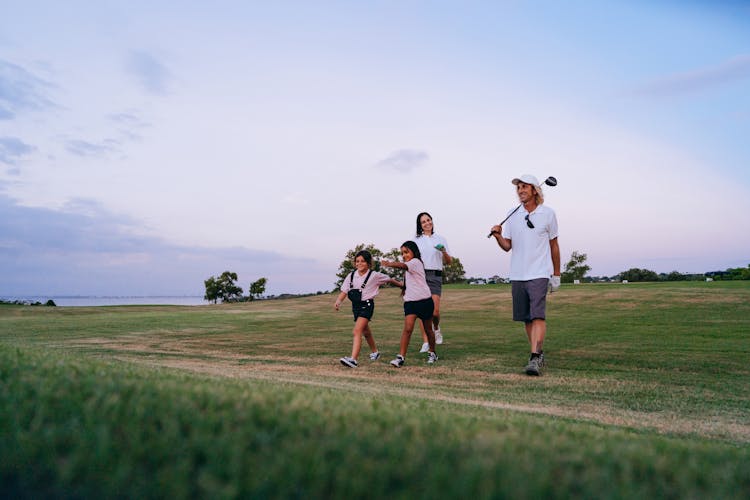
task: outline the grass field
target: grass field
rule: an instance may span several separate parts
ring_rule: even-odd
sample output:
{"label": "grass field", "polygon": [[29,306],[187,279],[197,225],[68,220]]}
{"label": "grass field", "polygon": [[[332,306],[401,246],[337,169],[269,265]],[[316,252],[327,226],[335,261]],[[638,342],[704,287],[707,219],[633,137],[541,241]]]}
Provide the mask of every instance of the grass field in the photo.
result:
{"label": "grass field", "polygon": [[397,350],[403,318],[398,291],[385,288],[378,297],[372,329],[384,358],[370,364],[365,347],[357,370],[342,367],[337,360],[350,352],[352,319],[349,311],[334,312],[332,295],[228,305],[67,308],[0,306],[0,497],[279,498],[344,497],[449,498],[749,498],[750,489],[750,282],[567,285],[548,300],[547,369],[541,378],[522,374],[529,352],[522,326],[512,322],[509,286],[446,286],[442,303],[445,344],[439,347],[440,361],[431,367],[417,351],[422,341],[415,334],[405,366],[400,371],[387,364]]}

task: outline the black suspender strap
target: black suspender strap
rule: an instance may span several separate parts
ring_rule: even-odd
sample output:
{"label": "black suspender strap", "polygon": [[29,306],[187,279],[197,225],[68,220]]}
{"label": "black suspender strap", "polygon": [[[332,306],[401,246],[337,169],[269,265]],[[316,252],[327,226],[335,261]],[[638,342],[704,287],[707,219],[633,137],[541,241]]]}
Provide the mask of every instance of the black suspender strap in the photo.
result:
{"label": "black suspender strap", "polygon": [[[360,290],[363,290],[373,271],[371,270],[370,269],[365,279],[360,288]],[[353,286],[353,279],[355,271],[352,271],[351,275],[350,276],[350,290]]]}

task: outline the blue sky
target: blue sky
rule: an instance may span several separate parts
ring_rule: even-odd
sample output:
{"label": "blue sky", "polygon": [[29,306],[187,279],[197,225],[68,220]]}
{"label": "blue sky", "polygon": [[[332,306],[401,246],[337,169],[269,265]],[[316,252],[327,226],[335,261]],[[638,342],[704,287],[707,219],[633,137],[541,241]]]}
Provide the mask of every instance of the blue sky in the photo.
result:
{"label": "blue sky", "polygon": [[359,243],[372,243],[386,251],[413,235],[415,214],[427,210],[470,276],[508,275],[509,257],[484,236],[517,203],[511,179],[524,173],[558,177],[559,187],[546,189],[546,201],[558,214],[563,261],[575,250],[587,253],[592,275],[612,275],[635,266],[665,272],[702,272],[750,265],[750,168],[750,5],[746,2],[516,2],[239,2],[65,2],[0,0],[0,283],[0,295],[90,295],[203,294],[203,280],[227,270],[238,272],[241,287],[267,276],[269,293],[329,291],[345,252]]}

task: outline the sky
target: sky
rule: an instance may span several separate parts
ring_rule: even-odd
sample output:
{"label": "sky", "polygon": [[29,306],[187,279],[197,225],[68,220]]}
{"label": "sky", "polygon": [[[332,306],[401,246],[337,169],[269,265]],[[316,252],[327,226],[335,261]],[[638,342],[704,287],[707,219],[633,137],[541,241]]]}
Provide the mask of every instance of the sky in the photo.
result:
{"label": "sky", "polygon": [[251,282],[266,276],[268,294],[329,291],[346,252],[362,242],[387,251],[413,236],[417,213],[427,211],[470,277],[508,276],[510,256],[485,236],[518,202],[511,180],[523,174],[557,177],[559,186],[545,188],[545,203],[557,212],[563,265],[574,250],[587,254],[591,276],[610,276],[635,267],[661,272],[698,273],[750,265],[750,3],[738,1],[360,1],[78,1],[0,1],[0,296],[47,295],[203,295],[205,279],[232,270],[246,292]]}

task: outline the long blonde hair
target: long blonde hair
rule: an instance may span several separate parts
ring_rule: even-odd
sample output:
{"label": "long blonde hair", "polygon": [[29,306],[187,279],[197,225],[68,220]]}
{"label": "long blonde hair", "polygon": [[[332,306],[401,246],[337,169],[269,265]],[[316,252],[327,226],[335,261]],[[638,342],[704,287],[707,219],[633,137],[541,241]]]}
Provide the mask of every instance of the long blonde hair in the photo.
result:
{"label": "long blonde hair", "polygon": [[541,186],[537,186],[533,185],[534,189],[536,193],[535,196],[535,200],[537,205],[542,205],[544,202],[544,195]]}

